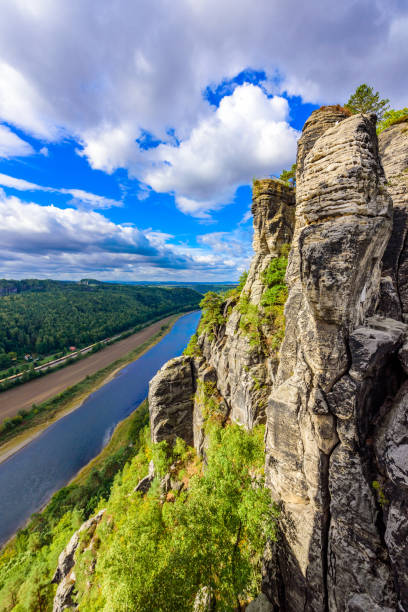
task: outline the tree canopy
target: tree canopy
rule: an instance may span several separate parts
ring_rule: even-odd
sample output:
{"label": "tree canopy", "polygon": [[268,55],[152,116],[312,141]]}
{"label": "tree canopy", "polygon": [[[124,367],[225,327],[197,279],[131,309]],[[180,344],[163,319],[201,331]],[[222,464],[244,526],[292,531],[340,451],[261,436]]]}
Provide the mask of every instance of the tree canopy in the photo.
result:
{"label": "tree canopy", "polygon": [[289,186],[295,187],[296,185],[296,163],[295,163],[291,166],[290,170],[283,170],[280,176],[279,175],[279,179],[283,181]]}
{"label": "tree canopy", "polygon": [[353,114],[362,113],[368,113],[372,112],[376,113],[379,121],[381,121],[385,112],[389,109],[389,99],[381,99],[378,91],[374,92],[373,88],[364,83],[357,87],[356,91],[351,95],[348,101],[344,106]]}

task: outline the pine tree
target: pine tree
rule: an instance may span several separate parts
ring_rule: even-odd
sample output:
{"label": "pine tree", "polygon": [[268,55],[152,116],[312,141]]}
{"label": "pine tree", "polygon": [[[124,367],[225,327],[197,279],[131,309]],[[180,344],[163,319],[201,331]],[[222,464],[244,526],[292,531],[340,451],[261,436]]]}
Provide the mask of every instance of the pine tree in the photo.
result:
{"label": "pine tree", "polygon": [[353,114],[362,113],[368,113],[372,112],[376,113],[379,121],[381,121],[385,112],[389,109],[389,99],[380,99],[380,95],[379,92],[374,92],[372,87],[370,87],[366,84],[361,84],[350,97],[348,101],[344,106]]}

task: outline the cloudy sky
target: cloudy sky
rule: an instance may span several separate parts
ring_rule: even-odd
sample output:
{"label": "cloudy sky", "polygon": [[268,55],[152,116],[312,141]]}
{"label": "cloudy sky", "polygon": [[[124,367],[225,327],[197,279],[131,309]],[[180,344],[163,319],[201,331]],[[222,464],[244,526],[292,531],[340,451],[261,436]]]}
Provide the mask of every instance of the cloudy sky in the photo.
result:
{"label": "cloudy sky", "polygon": [[277,175],[294,162],[299,131],[312,110],[323,104],[344,103],[359,84],[366,81],[398,108],[408,105],[408,1],[399,0],[195,0],[0,0],[0,278],[47,277],[65,279],[92,278],[118,280],[235,280],[247,266],[251,251],[250,185],[253,178]]}

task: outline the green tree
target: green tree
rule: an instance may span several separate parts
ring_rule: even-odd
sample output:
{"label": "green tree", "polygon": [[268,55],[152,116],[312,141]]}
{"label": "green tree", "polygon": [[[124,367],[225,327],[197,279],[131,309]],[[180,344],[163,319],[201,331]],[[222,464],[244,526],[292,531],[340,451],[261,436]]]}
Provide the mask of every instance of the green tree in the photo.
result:
{"label": "green tree", "polygon": [[202,310],[202,317],[200,322],[199,331],[206,331],[209,335],[211,341],[214,337],[217,330],[225,321],[222,311],[224,296],[211,291],[209,291],[200,302],[200,307]]}
{"label": "green tree", "polygon": [[279,177],[280,180],[284,181],[287,185],[288,186],[295,187],[296,185],[296,163],[295,163],[291,166],[290,170],[283,170],[280,176]]}
{"label": "green tree", "polygon": [[[235,424],[223,428],[213,422],[208,429],[210,443],[206,451],[207,465],[203,473],[198,472],[191,477],[188,490],[168,501],[161,501],[157,481],[144,499],[140,494],[128,493],[133,481],[127,485],[127,480],[134,471],[134,466],[118,481],[106,511],[113,517],[114,525],[103,522],[98,530],[101,537],[101,546],[98,551],[96,570],[90,589],[86,569],[91,561],[84,556],[79,560],[78,577],[78,601],[83,612],[98,610],[117,612],[129,610],[167,612],[187,612],[193,609],[195,596],[203,587],[209,588],[214,596],[214,609],[226,612],[241,609],[241,604],[258,593],[260,586],[262,552],[268,538],[275,539],[278,511],[271,502],[270,493],[263,485],[262,475],[264,463],[263,441],[264,429],[261,425],[249,433]],[[180,459],[173,457],[179,464],[187,450],[179,448]],[[186,464],[185,471],[192,468],[191,464]]]}
{"label": "green tree", "polygon": [[405,108],[397,110],[391,109],[385,111],[382,120],[378,123],[377,128],[377,132],[379,133],[392,125],[401,121],[408,121],[408,107],[403,107]]}
{"label": "green tree", "polygon": [[370,87],[366,84],[361,84],[350,97],[348,101],[344,106],[353,114],[362,113],[368,113],[372,112],[376,113],[379,121],[381,121],[385,112],[389,109],[389,99],[380,99],[380,95],[379,92],[374,92],[372,87]]}

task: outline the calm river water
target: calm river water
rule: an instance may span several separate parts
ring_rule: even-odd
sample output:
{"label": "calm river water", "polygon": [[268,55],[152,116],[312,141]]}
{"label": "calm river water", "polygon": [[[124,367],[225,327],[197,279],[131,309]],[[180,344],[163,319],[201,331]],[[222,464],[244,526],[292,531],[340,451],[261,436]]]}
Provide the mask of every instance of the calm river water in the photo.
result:
{"label": "calm river water", "polygon": [[130,414],[147,397],[149,381],[167,360],[180,355],[197,327],[200,316],[200,311],[182,316],[166,336],[136,361],[122,369],[114,379],[89,396],[80,408],[59,420],[44,431],[41,435],[0,465],[0,544],[4,542],[37,511],[46,503],[55,491],[62,487],[85,465],[102,450],[109,440],[116,425]]}

